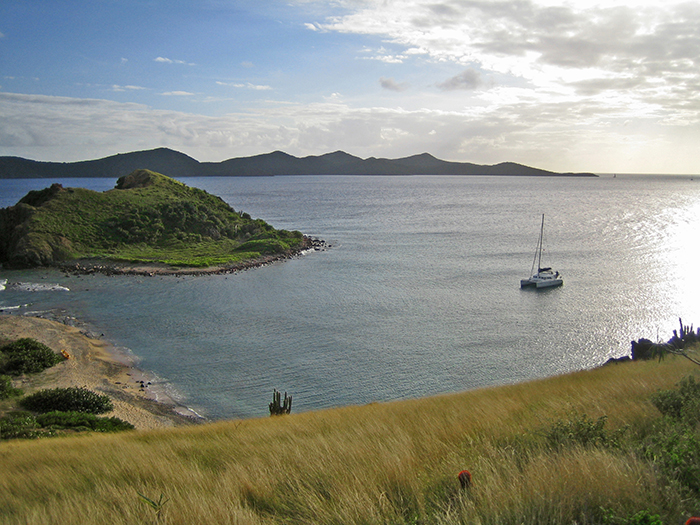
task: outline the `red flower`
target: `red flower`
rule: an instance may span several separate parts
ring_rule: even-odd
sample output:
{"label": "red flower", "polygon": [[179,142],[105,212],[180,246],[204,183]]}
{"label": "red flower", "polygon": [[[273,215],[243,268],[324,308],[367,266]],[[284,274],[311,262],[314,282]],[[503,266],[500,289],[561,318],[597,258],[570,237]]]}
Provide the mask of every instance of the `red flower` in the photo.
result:
{"label": "red flower", "polygon": [[466,489],[470,487],[472,482],[472,477],[469,471],[468,470],[464,470],[460,472],[459,471],[458,478],[459,482],[460,482],[462,489]]}
{"label": "red flower", "polygon": [[685,523],[685,525],[700,525],[700,518],[698,517],[690,517]]}

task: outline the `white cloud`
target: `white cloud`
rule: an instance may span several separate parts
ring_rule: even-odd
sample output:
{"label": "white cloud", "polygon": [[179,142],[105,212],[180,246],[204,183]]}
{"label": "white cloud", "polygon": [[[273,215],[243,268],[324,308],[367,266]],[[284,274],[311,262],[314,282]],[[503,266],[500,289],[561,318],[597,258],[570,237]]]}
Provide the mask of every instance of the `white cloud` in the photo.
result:
{"label": "white cloud", "polygon": [[161,93],[161,95],[166,96],[194,96],[195,94],[190,92],[182,91],[168,91],[170,92],[165,92]]}
{"label": "white cloud", "polygon": [[383,47],[376,50],[368,48],[363,48],[362,53],[369,56],[362,56],[361,59],[381,61],[385,63],[398,64],[403,63],[408,58],[408,54],[393,54]]}
{"label": "white cloud", "polygon": [[193,63],[189,63],[182,60],[175,60],[159,56],[153,60],[156,62],[170,64],[176,64],[192,66],[197,65]]}
{"label": "white cloud", "polygon": [[376,59],[422,55],[434,61],[459,64],[529,82],[532,88],[574,93],[578,89],[589,89],[583,82],[597,82],[599,89],[626,92],[641,99],[656,99],[658,91],[644,86],[630,93],[629,78],[639,79],[640,84],[654,83],[676,91],[679,96],[691,96],[700,82],[700,70],[694,66],[700,46],[700,3],[636,2],[592,3],[525,0],[443,0],[438,2],[424,0],[366,1],[344,4],[350,13],[329,18],[321,26],[328,31],[377,36],[395,48],[404,48],[401,52],[385,55],[378,52]]}
{"label": "white cloud", "polygon": [[245,83],[230,83],[218,81],[216,83],[217,85],[228,86],[238,88],[243,88],[253,90],[264,91],[273,89],[270,85],[258,85],[250,83],[251,82]]}
{"label": "white cloud", "polygon": [[322,32],[323,30],[319,24],[315,23],[305,23],[302,25],[308,29],[315,32]]}
{"label": "white cloud", "polygon": [[122,86],[114,84],[111,89],[116,92],[133,91],[143,90],[147,89],[147,88],[139,86],[129,85]]}

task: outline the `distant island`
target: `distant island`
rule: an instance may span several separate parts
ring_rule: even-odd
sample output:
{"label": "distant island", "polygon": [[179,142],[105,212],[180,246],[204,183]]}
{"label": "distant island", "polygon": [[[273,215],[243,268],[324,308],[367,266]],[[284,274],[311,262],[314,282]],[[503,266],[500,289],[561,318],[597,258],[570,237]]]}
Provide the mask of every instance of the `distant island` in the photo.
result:
{"label": "distant island", "polygon": [[0,179],[27,178],[81,178],[85,177],[118,178],[138,169],[148,169],[172,177],[245,176],[322,175],[464,175],[597,177],[592,173],[558,173],[509,162],[490,165],[443,161],[427,153],[397,159],[373,158],[364,159],[339,151],[318,156],[296,157],[280,151],[248,157],[232,158],[218,163],[198,161],[182,153],[166,148],[148,150],[114,155],[100,159],[66,163],[37,161],[8,156],[0,157]]}
{"label": "distant island", "polygon": [[298,231],[277,230],[261,219],[252,219],[247,213],[236,211],[220,198],[150,170],[137,170],[117,180],[116,188],[103,192],[77,188],[65,188],[56,183],[43,190],[31,191],[15,205],[0,209],[0,264],[12,268],[27,268],[45,266],[70,268],[82,273],[96,271],[107,273],[200,273],[225,272],[255,266],[294,255],[321,242],[307,237]]}

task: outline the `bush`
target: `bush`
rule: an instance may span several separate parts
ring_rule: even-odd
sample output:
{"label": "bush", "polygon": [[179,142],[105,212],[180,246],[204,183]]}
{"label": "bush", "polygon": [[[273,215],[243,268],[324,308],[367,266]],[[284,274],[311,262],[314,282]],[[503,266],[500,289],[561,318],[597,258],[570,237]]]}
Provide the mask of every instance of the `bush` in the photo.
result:
{"label": "bush", "polygon": [[0,373],[12,375],[19,375],[29,373],[37,373],[54,366],[65,359],[47,346],[33,339],[27,338],[23,338],[0,347]]}
{"label": "bush", "polygon": [[700,382],[696,382],[693,376],[689,376],[679,381],[677,389],[659,391],[651,397],[651,402],[662,414],[671,418],[691,424],[697,423],[700,418]]}
{"label": "bush", "polygon": [[34,416],[26,412],[19,412],[12,412],[0,419],[0,440],[24,438],[25,439],[38,437],[40,433],[38,429],[38,425]]}
{"label": "bush", "polygon": [[644,455],[669,478],[679,483],[684,487],[693,491],[696,495],[700,493],[700,438],[695,430],[673,422],[669,420],[667,425],[663,425],[655,434],[649,437],[644,447]]}
{"label": "bush", "polygon": [[28,412],[14,411],[0,419],[0,440],[17,439],[28,439],[60,435],[62,430],[79,431],[114,432],[134,429],[134,425],[115,417],[99,417],[92,414],[77,412],[52,412],[35,416]]}
{"label": "bush", "polygon": [[135,428],[132,424],[115,417],[98,417],[92,414],[80,412],[67,412],[53,411],[36,417],[37,423],[43,427],[47,428],[64,429],[87,430],[102,432],[111,432],[127,430],[131,430]]}
{"label": "bush", "polygon": [[613,511],[608,511],[604,517],[603,523],[606,525],[664,525],[659,515],[651,514],[648,510],[644,510],[634,514],[634,515],[627,517],[617,517]]}
{"label": "bush", "polygon": [[543,432],[550,447],[557,448],[568,445],[616,447],[620,447],[620,440],[628,428],[624,427],[611,433],[604,428],[607,422],[607,416],[601,416],[598,420],[594,420],[585,414],[580,415],[575,413],[570,416],[568,420],[561,420],[557,421],[548,429]]}
{"label": "bush", "polygon": [[5,375],[0,375],[0,400],[15,396],[20,395],[22,391],[13,387],[10,377]]}
{"label": "bush", "polygon": [[72,411],[96,414],[104,413],[113,410],[113,404],[107,395],[101,395],[81,387],[71,387],[69,388],[58,388],[39,391],[20,400],[20,405],[29,410],[42,413],[55,411],[70,412]]}

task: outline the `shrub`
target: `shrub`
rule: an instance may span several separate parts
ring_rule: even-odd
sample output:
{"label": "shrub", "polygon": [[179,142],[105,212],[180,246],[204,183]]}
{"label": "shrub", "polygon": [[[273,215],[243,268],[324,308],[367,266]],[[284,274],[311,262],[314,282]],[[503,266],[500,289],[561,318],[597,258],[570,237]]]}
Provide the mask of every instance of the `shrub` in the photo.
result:
{"label": "shrub", "polygon": [[544,431],[545,438],[550,446],[554,448],[559,448],[568,445],[616,447],[620,447],[620,440],[628,428],[624,427],[613,432],[606,431],[607,415],[594,420],[585,414],[581,415],[574,413],[570,415],[569,419],[556,421],[550,428]]}
{"label": "shrub", "polygon": [[0,440],[17,439],[26,439],[55,436],[60,434],[62,430],[108,432],[115,432],[135,429],[133,425],[116,417],[99,417],[92,414],[77,412],[52,412],[35,416],[28,412],[20,411],[14,411],[0,419]]}
{"label": "shrub", "polygon": [[603,523],[606,525],[664,525],[659,515],[651,514],[648,510],[644,510],[634,514],[634,515],[627,517],[622,517],[615,515],[614,511],[609,511],[605,514]]}
{"label": "shrub", "polygon": [[700,493],[700,438],[695,430],[675,423],[671,420],[653,435],[649,437],[644,447],[644,453],[647,459],[651,461],[668,477],[696,493]]}
{"label": "shrub", "polygon": [[65,359],[47,346],[33,339],[27,338],[23,338],[0,347],[0,354],[2,354],[2,359],[0,362],[0,373],[12,375],[18,375],[28,373],[37,373],[54,366]]}
{"label": "shrub", "polygon": [[679,382],[676,389],[659,391],[651,397],[651,402],[663,415],[692,424],[697,423],[700,418],[700,382],[696,382],[693,376],[688,376]]}
{"label": "shrub", "polygon": [[19,412],[12,412],[0,419],[0,440],[24,438],[25,439],[38,437],[40,433],[38,429],[38,425],[34,416],[26,412]]}
{"label": "shrub", "polygon": [[0,375],[0,399],[6,399],[14,396],[21,395],[21,390],[17,389],[12,386],[11,377],[4,375]]}
{"label": "shrub", "polygon": [[55,411],[70,412],[72,411],[96,414],[104,413],[113,410],[113,404],[107,395],[101,395],[81,387],[71,387],[69,388],[58,388],[39,391],[20,400],[20,405],[29,410],[42,413]]}
{"label": "shrub", "polygon": [[43,427],[47,428],[85,430],[89,430],[101,432],[111,432],[135,429],[134,425],[116,417],[99,417],[92,414],[81,412],[66,412],[54,411],[48,413],[42,414],[36,417],[37,423]]}

